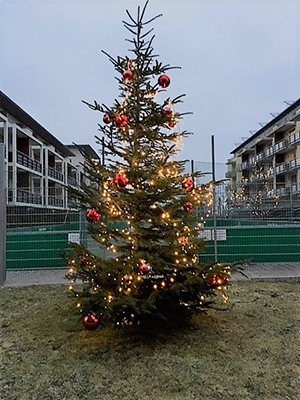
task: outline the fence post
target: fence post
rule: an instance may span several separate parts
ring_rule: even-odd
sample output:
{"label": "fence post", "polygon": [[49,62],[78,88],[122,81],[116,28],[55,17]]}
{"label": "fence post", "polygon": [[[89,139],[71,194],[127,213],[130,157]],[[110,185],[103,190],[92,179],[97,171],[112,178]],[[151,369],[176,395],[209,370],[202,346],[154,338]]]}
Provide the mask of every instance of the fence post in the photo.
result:
{"label": "fence post", "polygon": [[6,197],[5,193],[6,189],[5,184],[5,145],[0,143],[0,286],[4,285],[6,278]]}
{"label": "fence post", "polygon": [[[217,250],[217,229],[216,210],[216,192],[215,185],[214,185],[212,190],[213,196],[213,231],[214,251],[214,260],[216,263],[218,259]],[[215,154],[214,139],[214,135],[212,135],[211,137],[211,141],[212,161],[212,178],[215,184],[216,177],[215,172]]]}

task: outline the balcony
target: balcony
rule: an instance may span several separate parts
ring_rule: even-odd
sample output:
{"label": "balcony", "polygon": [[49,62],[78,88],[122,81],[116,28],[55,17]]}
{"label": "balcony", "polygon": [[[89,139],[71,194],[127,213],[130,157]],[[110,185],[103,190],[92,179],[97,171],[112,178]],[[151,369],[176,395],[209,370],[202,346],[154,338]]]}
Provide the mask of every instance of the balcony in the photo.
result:
{"label": "balcony", "polygon": [[42,164],[39,162],[30,158],[30,157],[18,151],[17,152],[17,163],[27,168],[37,172],[42,173]]}
{"label": "balcony", "polygon": [[61,182],[64,182],[64,177],[62,173],[54,169],[50,168],[48,168],[48,176],[53,179],[57,180]]}
{"label": "balcony", "polygon": [[299,142],[300,142],[300,132],[299,132],[295,133],[296,134],[290,136],[288,140],[288,144],[291,146]]}

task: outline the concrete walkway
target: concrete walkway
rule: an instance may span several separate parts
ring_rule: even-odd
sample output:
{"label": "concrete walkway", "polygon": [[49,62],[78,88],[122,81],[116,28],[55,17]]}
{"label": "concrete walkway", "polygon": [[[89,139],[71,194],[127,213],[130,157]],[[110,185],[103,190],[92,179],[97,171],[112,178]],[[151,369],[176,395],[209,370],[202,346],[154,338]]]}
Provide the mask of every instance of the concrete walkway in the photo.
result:
{"label": "concrete walkway", "polygon": [[[295,263],[258,263],[245,266],[243,271],[246,276],[240,273],[236,272],[232,274],[232,281],[265,281],[278,282],[276,281],[285,282],[300,282],[300,262]],[[67,285],[69,282],[65,277],[67,269],[50,269],[46,270],[29,270],[15,271],[11,270],[7,272],[5,287],[12,287],[36,285],[48,285],[63,284]]]}
{"label": "concrete walkway", "polygon": [[243,274],[237,272],[232,274],[232,281],[254,281],[287,282],[300,282],[300,262],[294,262],[292,263],[263,263],[251,264],[244,267],[243,272],[246,276],[242,275]]}

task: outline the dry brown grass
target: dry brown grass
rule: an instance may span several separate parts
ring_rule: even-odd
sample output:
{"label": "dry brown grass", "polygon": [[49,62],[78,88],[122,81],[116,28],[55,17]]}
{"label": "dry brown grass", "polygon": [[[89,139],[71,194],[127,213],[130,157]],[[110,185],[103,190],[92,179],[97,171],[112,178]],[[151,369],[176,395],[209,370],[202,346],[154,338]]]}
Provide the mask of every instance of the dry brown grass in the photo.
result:
{"label": "dry brown grass", "polygon": [[279,283],[246,283],[233,283],[230,291],[231,295],[229,307],[210,311],[195,318],[193,326],[179,331],[157,332],[133,332],[115,331],[109,328],[101,328],[94,332],[84,331],[67,298],[64,286],[16,288],[5,288],[0,290],[1,304],[0,325],[1,329],[0,398],[4,400],[56,400],[90,399],[113,400],[190,400],[194,399],[245,400],[295,400],[300,399],[299,385],[299,285]]}

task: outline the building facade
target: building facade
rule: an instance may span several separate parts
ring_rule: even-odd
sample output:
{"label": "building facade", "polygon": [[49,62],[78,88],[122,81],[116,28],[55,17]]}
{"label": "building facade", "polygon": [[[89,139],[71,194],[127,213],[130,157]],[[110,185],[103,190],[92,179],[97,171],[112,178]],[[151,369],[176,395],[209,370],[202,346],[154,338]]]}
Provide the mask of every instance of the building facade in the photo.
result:
{"label": "building facade", "polygon": [[231,207],[236,213],[241,215],[248,210],[254,215],[267,215],[275,217],[300,218],[300,98],[287,108],[231,152],[233,156],[227,161],[228,171],[226,176],[229,180],[229,185],[231,189]]}
{"label": "building facade", "polygon": [[[82,180],[83,169],[78,160],[77,151],[72,152],[74,146],[66,146],[62,143],[3,93],[0,90],[0,143],[5,143],[5,170],[0,172],[4,174],[8,193],[7,200],[9,206],[26,206],[57,209],[68,209],[71,205],[68,195],[67,186],[79,187]],[[87,145],[93,156],[98,156],[91,147]]]}

